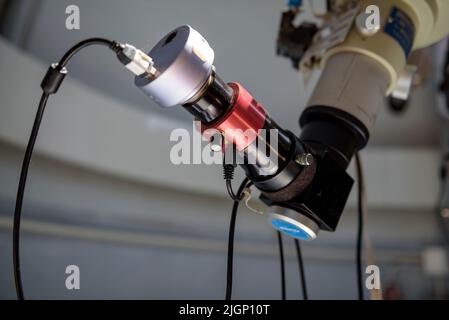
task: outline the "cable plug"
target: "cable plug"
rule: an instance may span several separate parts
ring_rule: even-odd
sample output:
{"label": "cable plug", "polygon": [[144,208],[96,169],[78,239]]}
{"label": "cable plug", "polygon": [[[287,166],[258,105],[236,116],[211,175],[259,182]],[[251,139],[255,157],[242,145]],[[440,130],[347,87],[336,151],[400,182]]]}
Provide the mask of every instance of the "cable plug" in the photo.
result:
{"label": "cable plug", "polygon": [[60,67],[58,63],[55,63],[51,64],[46,74],[41,83],[41,87],[44,92],[49,95],[51,94],[55,94],[58,90],[67,74],[67,70],[65,67],[61,68]]}
{"label": "cable plug", "polygon": [[232,181],[234,177],[234,172],[237,165],[235,164],[225,164],[224,162],[223,167],[223,177],[226,182],[226,185],[228,193],[231,199],[235,201],[240,202],[243,198],[243,193],[239,196],[235,194],[232,188]]}
{"label": "cable plug", "polygon": [[233,180],[234,178],[234,174],[235,168],[238,166],[235,164],[223,164],[223,176],[224,180]]}
{"label": "cable plug", "polygon": [[129,44],[120,44],[120,49],[117,53],[118,58],[125,66],[129,70],[137,76],[144,76],[148,78],[153,78],[157,77],[158,73],[156,68],[154,67],[154,63],[152,58],[146,54],[141,50]]}

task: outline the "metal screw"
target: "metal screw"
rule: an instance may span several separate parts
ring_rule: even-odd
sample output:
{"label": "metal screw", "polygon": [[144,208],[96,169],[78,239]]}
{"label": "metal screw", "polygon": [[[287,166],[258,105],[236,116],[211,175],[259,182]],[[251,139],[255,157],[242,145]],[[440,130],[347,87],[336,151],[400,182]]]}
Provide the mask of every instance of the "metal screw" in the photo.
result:
{"label": "metal screw", "polygon": [[300,154],[296,156],[295,161],[297,163],[300,165],[305,166],[309,166],[313,164],[314,158],[312,154],[308,153],[303,153],[305,154]]}

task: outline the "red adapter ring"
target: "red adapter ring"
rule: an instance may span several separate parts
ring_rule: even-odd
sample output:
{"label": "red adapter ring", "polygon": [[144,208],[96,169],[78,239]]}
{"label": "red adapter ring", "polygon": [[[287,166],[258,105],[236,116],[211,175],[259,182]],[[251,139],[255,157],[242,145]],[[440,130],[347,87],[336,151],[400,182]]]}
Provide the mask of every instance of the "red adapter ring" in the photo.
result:
{"label": "red adapter ring", "polygon": [[227,83],[234,90],[234,103],[224,115],[215,121],[208,124],[201,124],[201,131],[203,134],[206,130],[213,129],[217,130],[223,134],[224,140],[229,143],[234,143],[239,151],[243,150],[257,138],[259,130],[263,129],[266,118],[266,112],[263,106],[257,102],[249,92],[242,86],[239,83]]}

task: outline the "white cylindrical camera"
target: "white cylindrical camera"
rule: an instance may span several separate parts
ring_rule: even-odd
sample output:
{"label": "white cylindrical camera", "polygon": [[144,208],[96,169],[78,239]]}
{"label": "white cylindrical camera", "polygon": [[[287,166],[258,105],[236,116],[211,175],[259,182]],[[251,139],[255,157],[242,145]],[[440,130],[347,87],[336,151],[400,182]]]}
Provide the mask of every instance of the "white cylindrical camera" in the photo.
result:
{"label": "white cylindrical camera", "polygon": [[187,103],[202,88],[209,78],[213,70],[214,52],[205,39],[198,32],[188,25],[184,25],[174,30],[168,34],[161,40],[157,44],[149,53],[154,62],[154,66],[158,71],[158,76],[152,80],[145,77],[136,77],[135,84],[149,96],[158,104],[163,107],[171,107]]}

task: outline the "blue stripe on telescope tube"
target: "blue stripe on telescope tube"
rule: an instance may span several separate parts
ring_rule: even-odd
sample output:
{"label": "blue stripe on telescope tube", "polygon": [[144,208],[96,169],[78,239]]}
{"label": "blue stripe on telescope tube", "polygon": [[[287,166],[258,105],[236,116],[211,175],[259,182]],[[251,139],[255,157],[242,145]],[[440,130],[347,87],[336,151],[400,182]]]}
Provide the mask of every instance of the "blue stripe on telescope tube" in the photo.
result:
{"label": "blue stripe on telescope tube", "polygon": [[297,226],[283,220],[277,219],[273,219],[271,222],[274,228],[288,236],[302,240],[309,240],[310,238],[309,234],[307,233],[302,229]]}
{"label": "blue stripe on telescope tube", "polygon": [[293,8],[297,7],[301,7],[302,6],[302,2],[304,1],[300,0],[289,0],[288,5],[288,7]]}

